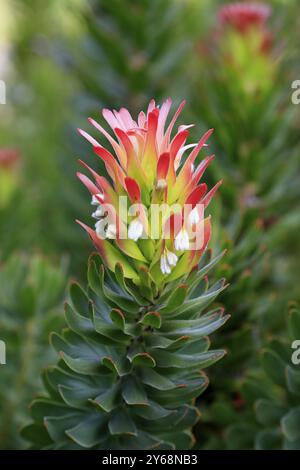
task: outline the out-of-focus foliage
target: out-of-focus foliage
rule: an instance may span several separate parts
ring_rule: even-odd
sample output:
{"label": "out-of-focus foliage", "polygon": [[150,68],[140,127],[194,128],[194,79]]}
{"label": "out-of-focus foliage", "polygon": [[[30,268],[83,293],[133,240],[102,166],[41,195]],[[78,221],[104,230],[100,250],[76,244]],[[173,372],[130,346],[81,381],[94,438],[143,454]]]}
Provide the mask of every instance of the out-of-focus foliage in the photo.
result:
{"label": "out-of-focus foliage", "polygon": [[20,230],[19,227],[25,227],[31,223],[30,216],[32,212],[31,206],[25,204],[20,190],[20,186],[22,181],[21,173],[22,169],[21,162],[21,155],[17,148],[2,148],[0,151],[0,259],[4,259],[20,244],[24,243],[27,232],[24,229]]}
{"label": "out-of-focus foliage", "polygon": [[[6,257],[13,249],[37,247],[47,254],[56,257],[63,253],[70,254],[70,266],[74,267],[76,263],[85,259],[87,252],[85,242],[78,237],[79,230],[74,229],[75,207],[80,210],[80,191],[76,191],[75,163],[74,152],[71,153],[68,143],[68,135],[72,127],[73,134],[77,123],[72,121],[73,114],[71,100],[76,88],[76,77],[71,75],[65,66],[65,57],[63,51],[63,39],[69,34],[77,35],[76,19],[67,12],[68,1],[45,2],[40,0],[15,0],[8,5],[6,14],[12,16],[10,36],[3,39],[2,49],[7,57],[2,74],[6,83],[7,97],[5,105],[0,106],[1,119],[0,132],[1,146],[19,148],[22,171],[17,183],[18,190],[7,212],[12,216],[6,217],[6,212],[0,222],[4,235],[14,241],[4,248],[2,256]],[[13,224],[10,219],[15,220],[17,212],[21,212]],[[73,2],[75,8],[81,2]]]}
{"label": "out-of-focus foliage", "polygon": [[[298,277],[289,258],[289,254],[299,260],[299,250],[290,248],[300,223],[298,204],[300,193],[299,148],[299,136],[294,127],[298,111],[291,103],[289,78],[291,71],[285,61],[284,18],[282,14],[282,21],[274,25],[251,25],[250,29],[240,31],[215,19],[215,31],[197,44],[199,59],[197,66],[193,66],[193,100],[194,112],[202,118],[208,127],[215,127],[218,144],[216,149],[217,159],[217,176],[222,175],[224,182],[216,211],[220,216],[219,230],[216,235],[216,241],[222,239],[229,250],[226,269],[228,280],[234,285],[221,299],[232,314],[232,320],[225,329],[225,343],[229,349],[229,353],[221,368],[216,367],[212,386],[203,405],[205,410],[204,420],[211,425],[198,429],[199,445],[217,446],[216,436],[225,432],[222,415],[214,414],[213,410],[223,406],[224,396],[231,397],[233,408],[238,399],[239,383],[251,367],[257,366],[258,350],[265,345],[267,335],[279,331],[283,338],[287,335],[284,314],[288,300],[298,296]],[[210,437],[205,440],[206,431]]]}
{"label": "out-of-focus foliage", "polygon": [[189,37],[184,35],[184,23],[182,19],[188,12],[188,8],[185,2],[169,0],[134,0],[130,2],[119,0],[88,0],[82,13],[83,31],[81,47],[73,51],[73,64],[81,83],[85,88],[86,92],[94,111],[108,106],[123,107],[125,102],[127,107],[134,111],[140,110],[148,100],[153,97],[159,99],[167,94],[177,94],[176,85],[182,76],[185,54],[190,44]]}
{"label": "out-of-focus foliage", "polygon": [[19,429],[28,419],[28,405],[33,393],[36,394],[42,385],[39,377],[41,370],[52,358],[52,354],[48,344],[48,337],[50,332],[62,326],[62,317],[60,312],[57,308],[61,303],[65,287],[65,267],[52,267],[48,261],[39,256],[35,256],[30,259],[23,255],[15,254],[0,270],[0,339],[6,343],[6,364],[1,366],[0,399],[0,449],[11,449],[22,446],[22,442],[19,436]]}
{"label": "out-of-focus foliage", "polygon": [[222,433],[209,431],[211,437],[205,444],[205,449],[251,449],[264,450],[268,449],[299,450],[300,446],[300,424],[299,420],[300,400],[300,372],[299,368],[300,354],[299,342],[300,332],[300,313],[298,305],[291,305],[287,321],[288,336],[284,337],[278,335],[267,342],[260,354],[258,363],[253,370],[248,371],[246,378],[239,383],[238,390],[231,401],[224,393],[221,400],[215,401],[206,412],[202,426],[203,430],[214,422],[222,426]]}

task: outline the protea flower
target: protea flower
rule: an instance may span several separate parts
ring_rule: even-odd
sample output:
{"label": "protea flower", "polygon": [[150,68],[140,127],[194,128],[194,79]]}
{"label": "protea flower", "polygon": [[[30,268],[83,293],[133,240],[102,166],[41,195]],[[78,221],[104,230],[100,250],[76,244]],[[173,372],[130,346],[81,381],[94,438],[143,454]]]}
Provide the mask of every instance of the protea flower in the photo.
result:
{"label": "protea flower", "polygon": [[81,162],[91,173],[94,181],[90,180],[85,174],[77,173],[80,179],[90,191],[95,210],[92,215],[97,221],[93,229],[80,222],[89,234],[107,266],[114,272],[116,262],[120,261],[126,276],[138,282],[138,268],[146,267],[158,285],[164,280],[168,281],[176,279],[191,270],[199,261],[208,244],[211,234],[211,225],[209,217],[204,218],[204,210],[208,205],[221,182],[219,182],[208,192],[206,183],[200,181],[213,156],[205,157],[199,165],[195,163],[199,153],[204,147],[213,130],[208,130],[197,144],[186,144],[190,126],[182,125],[172,134],[177,119],[184,105],[183,101],[168,125],[166,125],[172,102],[169,98],[159,108],[152,99],[146,113],[140,112],[136,122],[125,108],[115,111],[104,109],[101,114],[114,132],[114,138],[95,120],[89,119],[90,123],[106,138],[112,149],[113,154],[86,132],[79,129],[80,134],[90,142],[96,155],[104,162],[109,178],[99,175],[86,164]]}
{"label": "protea flower", "polygon": [[243,33],[251,28],[256,27],[261,27],[265,26],[266,22],[269,17],[271,13],[271,9],[269,5],[256,3],[246,2],[244,3],[241,2],[237,3],[232,3],[224,6],[220,9],[218,14],[220,23],[223,25],[230,25],[237,30]]}
{"label": "protea flower", "polygon": [[1,148],[0,151],[0,168],[3,169],[7,169],[15,167],[20,158],[20,153],[17,149],[11,148]]}
{"label": "protea flower", "polygon": [[272,36],[270,32],[267,28],[267,20],[269,19],[271,12],[271,6],[262,3],[242,2],[232,3],[221,7],[218,13],[219,22],[222,28],[226,28],[229,27],[240,34],[244,35],[251,34],[254,30],[255,34],[261,35],[260,44],[260,50],[263,52],[267,52],[270,48],[272,44]]}

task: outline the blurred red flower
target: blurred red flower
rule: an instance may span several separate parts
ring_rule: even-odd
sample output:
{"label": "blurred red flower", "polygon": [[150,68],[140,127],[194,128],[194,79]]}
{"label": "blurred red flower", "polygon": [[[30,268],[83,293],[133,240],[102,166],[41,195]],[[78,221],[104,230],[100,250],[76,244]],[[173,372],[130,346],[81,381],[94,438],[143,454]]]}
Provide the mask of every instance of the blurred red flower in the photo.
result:
{"label": "blurred red flower", "polygon": [[240,32],[243,33],[247,32],[250,28],[257,27],[264,27],[265,24],[271,13],[271,7],[265,4],[253,3],[244,2],[244,3],[239,2],[226,5],[220,9],[218,15],[221,25],[229,25]]}
{"label": "blurred red flower", "polygon": [[20,153],[17,149],[11,148],[4,148],[0,149],[0,168],[11,168],[15,166],[18,162],[20,159]]}

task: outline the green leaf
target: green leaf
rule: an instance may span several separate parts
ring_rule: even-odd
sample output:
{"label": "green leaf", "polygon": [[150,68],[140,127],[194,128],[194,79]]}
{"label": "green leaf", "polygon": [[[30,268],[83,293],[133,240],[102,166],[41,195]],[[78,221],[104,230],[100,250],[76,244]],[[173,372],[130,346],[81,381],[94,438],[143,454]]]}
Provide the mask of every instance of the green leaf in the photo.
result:
{"label": "green leaf", "polygon": [[139,305],[146,306],[149,304],[149,301],[143,298],[140,293],[137,287],[133,284],[131,280],[125,280],[123,270],[121,265],[117,264],[115,268],[115,273],[116,279],[119,285],[123,290],[125,292],[129,293],[135,300]]}
{"label": "green leaf", "polygon": [[135,367],[140,366],[147,367],[151,367],[149,368],[155,367],[156,363],[154,358],[148,353],[146,352],[142,352],[144,353],[139,353],[135,355],[132,359],[132,363]]}
{"label": "green leaf", "polygon": [[51,440],[47,431],[44,425],[37,424],[33,423],[24,427],[21,431],[21,435],[25,440],[29,441],[34,442],[36,447],[38,448],[42,448],[50,444],[51,444]]}
{"label": "green leaf", "polygon": [[124,315],[121,310],[117,309],[113,309],[110,314],[110,317],[113,322],[117,327],[119,329],[123,331],[125,330],[125,319]]}
{"label": "green leaf", "polygon": [[149,288],[151,287],[151,284],[153,280],[150,274],[148,269],[146,267],[142,266],[139,269],[139,274],[142,284]]}
{"label": "green leaf", "polygon": [[285,438],[284,443],[282,447],[282,450],[300,450],[300,439],[298,439],[293,441],[289,441],[287,438],[286,440]]}
{"label": "green leaf", "polygon": [[192,448],[195,442],[195,438],[192,432],[187,431],[183,431],[181,432],[177,432],[175,435],[171,433],[163,433],[161,434],[161,438],[169,444],[163,444],[161,448],[157,448],[159,449],[166,450],[184,450]]}
{"label": "green leaf", "polygon": [[200,414],[197,408],[185,405],[178,408],[174,414],[171,414],[160,419],[159,423],[152,420],[147,423],[147,431],[152,432],[159,431],[159,433],[168,432],[171,430],[178,432],[183,430],[181,429],[191,429],[195,424],[198,420]]}
{"label": "green leaf", "polygon": [[116,406],[120,404],[120,400],[119,396],[120,390],[120,383],[118,382],[111,387],[107,388],[109,389],[98,395],[92,400],[91,401],[96,404],[107,413],[111,412]]}
{"label": "green leaf", "polygon": [[279,421],[286,412],[287,411],[286,407],[269,400],[263,399],[259,399],[255,405],[255,409],[257,420],[262,424],[266,426],[270,426],[270,427],[278,425]]}
{"label": "green leaf", "polygon": [[45,416],[44,420],[44,424],[50,436],[53,441],[58,443],[62,442],[66,440],[66,436],[65,431],[69,428],[75,426],[83,417],[83,415],[78,413],[76,411],[60,416],[55,416],[49,417]]}
{"label": "green leaf", "polygon": [[176,310],[176,316],[185,314],[185,318],[190,317],[194,314],[199,313],[208,305],[226,288],[224,280],[221,280],[213,286],[203,295],[195,299],[189,300],[184,303],[181,307]]}
{"label": "green leaf", "polygon": [[141,323],[145,325],[149,326],[153,328],[159,329],[161,327],[162,319],[161,321],[161,316],[159,312],[149,312],[147,313],[146,313],[140,322]]}
{"label": "green leaf", "polygon": [[270,350],[266,350],[262,356],[262,364],[264,369],[266,373],[274,383],[281,386],[285,388],[286,387],[285,370],[285,364],[282,360],[277,354]]}
{"label": "green leaf", "polygon": [[228,450],[238,449],[245,450],[249,449],[253,449],[253,443],[256,431],[256,428],[250,424],[246,423],[239,423],[233,425],[227,429],[225,436],[226,441]]}
{"label": "green leaf", "polygon": [[[148,262],[147,261],[137,244],[137,243],[132,240],[128,239],[118,239],[116,242],[122,252],[126,255],[130,257],[139,261],[146,262]],[[128,275],[125,277],[129,277]]]}
{"label": "green leaf", "polygon": [[121,377],[128,374],[129,373],[131,368],[130,365],[129,361],[125,358],[121,357],[117,360],[113,360],[113,358],[108,356],[107,356],[102,359],[102,364],[109,369],[114,372],[119,376]]}
{"label": "green leaf", "polygon": [[115,324],[110,324],[105,322],[95,315],[94,318],[94,327],[96,331],[97,332],[101,335],[106,336],[104,337],[110,338],[114,341],[127,344],[130,339],[130,338],[127,334],[127,332],[125,333],[116,327]]}
{"label": "green leaf", "polygon": [[77,312],[86,317],[88,317],[89,304],[89,300],[86,294],[79,284],[75,282],[71,282],[69,290],[69,293],[73,307]]}
{"label": "green leaf", "polygon": [[[125,255],[110,242],[107,240],[102,240],[103,248],[103,252],[105,255],[105,262],[110,270],[114,272],[116,264],[121,264],[124,273],[124,277],[131,279],[135,279],[139,277],[137,273],[129,262]],[[144,259],[142,254],[140,252],[140,256]],[[135,251],[134,255],[137,256],[137,252]],[[131,250],[133,245],[130,244]]]}
{"label": "green leaf", "polygon": [[300,407],[299,407],[291,409],[282,419],[281,422],[282,430],[284,434],[288,440],[293,441],[300,439]]}
{"label": "green leaf", "polygon": [[22,307],[23,315],[24,315],[29,318],[34,316],[35,314],[37,305],[36,304],[37,299],[33,288],[29,285],[24,285],[20,290],[18,294],[18,298],[19,302]]}
{"label": "green leaf", "polygon": [[216,265],[225,254],[226,252],[226,250],[224,250],[218,255],[212,259],[211,259],[209,263],[208,263],[197,271],[196,279],[195,280],[193,284],[189,285],[189,290],[192,291],[193,291],[194,288],[202,278]]}
{"label": "green leaf", "polygon": [[296,395],[300,396],[300,371],[296,370],[296,369],[289,366],[288,366],[286,370],[288,390],[292,393]]}
{"label": "green leaf", "polygon": [[300,339],[300,311],[297,309],[292,309],[289,314],[288,323],[288,325],[291,337],[296,340]]}
{"label": "green leaf", "polygon": [[160,311],[163,314],[171,313],[176,309],[177,309],[184,303],[187,293],[188,289],[187,285],[182,284],[177,287],[175,291],[171,294],[166,304],[166,306],[161,308]]}
{"label": "green leaf", "polygon": [[125,434],[135,436],[137,436],[137,430],[135,425],[133,421],[130,417],[128,412],[123,408],[118,408],[114,413],[110,419],[108,424],[109,430],[112,435],[118,435]]}
{"label": "green leaf", "polygon": [[139,373],[140,377],[143,383],[152,387],[159,390],[170,390],[175,388],[176,386],[172,381],[152,369],[144,369],[140,368]]}
{"label": "green leaf", "polygon": [[99,272],[97,266],[96,260],[98,260],[99,256],[94,254],[90,256],[88,263],[88,271],[87,275],[89,287],[91,288],[100,299],[103,299],[103,293],[101,288]]}
{"label": "green leaf", "polygon": [[[179,336],[200,337],[208,335],[215,331],[225,324],[230,317],[230,315],[226,315],[222,316],[222,315],[212,315],[211,318],[205,317],[207,318],[202,317],[202,326],[200,320],[190,321],[191,322],[186,321],[186,327],[176,329],[167,333],[168,329],[167,325],[164,323],[164,330],[167,337],[174,336]],[[172,327],[175,327],[176,321],[168,323],[173,323]],[[183,322],[177,322],[182,324]]]}
{"label": "green leaf", "polygon": [[46,398],[38,398],[33,401],[30,407],[31,415],[37,422],[42,423],[45,416],[63,416],[69,413],[70,410],[66,404],[63,404],[56,401],[52,401]]}
{"label": "green leaf", "polygon": [[137,381],[133,376],[128,376],[124,381],[122,388],[122,395],[125,402],[129,405],[147,405],[148,403],[147,396],[144,389]]}
{"label": "green leaf", "polygon": [[197,354],[192,355],[171,353],[166,351],[153,350],[152,353],[157,363],[158,367],[169,367],[182,368],[184,369],[194,367],[205,368],[213,364],[219,360],[224,356],[225,352],[222,350],[218,350]]}
{"label": "green leaf", "polygon": [[99,414],[95,414],[84,420],[72,428],[66,430],[66,435],[72,439],[75,443],[82,447],[87,448],[91,448],[95,446],[102,441],[106,439],[105,433],[106,431],[104,427],[107,421],[107,416],[103,415]]}
{"label": "green leaf", "polygon": [[259,432],[256,437],[255,440],[255,449],[258,450],[274,450],[281,449],[282,447],[282,436],[279,429],[271,429],[273,430],[268,430]]}
{"label": "green leaf", "polygon": [[79,334],[84,334],[95,333],[95,330],[92,322],[85,316],[83,316],[73,310],[69,304],[65,304],[65,317],[68,324],[71,329],[75,332]]}
{"label": "green leaf", "polygon": [[120,295],[108,287],[107,286],[104,281],[104,275],[105,273],[103,264],[100,267],[99,275],[101,290],[105,298],[113,303],[113,306],[119,307],[127,312],[134,313],[138,313],[140,306],[133,301],[128,297],[124,295]]}
{"label": "green leaf", "polygon": [[156,402],[149,400],[148,403],[149,406],[136,406],[132,408],[132,412],[136,415],[148,421],[149,420],[157,420],[165,417],[171,415],[175,415],[176,411],[175,410],[171,410],[164,408],[156,403]]}
{"label": "green leaf", "polygon": [[199,373],[194,377],[186,376],[186,371],[183,371],[184,375],[180,377],[176,377],[176,388],[172,390],[167,390],[162,394],[160,391],[153,389],[148,394],[150,399],[158,401],[160,405],[169,407],[172,402],[172,408],[180,407],[184,403],[186,403],[195,398],[200,396],[208,386],[208,380],[207,376],[203,373]]}

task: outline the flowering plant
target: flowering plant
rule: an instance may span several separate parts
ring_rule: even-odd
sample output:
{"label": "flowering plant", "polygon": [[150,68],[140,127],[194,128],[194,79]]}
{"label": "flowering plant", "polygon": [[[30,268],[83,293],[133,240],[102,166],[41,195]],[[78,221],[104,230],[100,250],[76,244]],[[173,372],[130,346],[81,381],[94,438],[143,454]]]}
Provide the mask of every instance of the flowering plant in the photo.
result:
{"label": "flowering plant", "polygon": [[[116,154],[116,158],[96,140],[84,131],[79,131],[93,146],[94,151],[103,160],[108,176],[100,175],[84,164],[91,171],[94,181],[81,173],[77,174],[90,192],[96,209],[93,214],[96,219],[95,230],[80,222],[89,234],[99,254],[91,256],[88,269],[88,291],[73,283],[70,289],[71,303],[66,305],[66,320],[69,327],[61,335],[52,335],[52,343],[61,358],[57,366],[46,371],[43,378],[48,395],[34,401],[32,407],[33,422],[23,430],[23,436],[33,444],[33,448],[62,449],[161,449],[190,448],[195,441],[191,429],[200,417],[193,401],[207,388],[208,380],[202,369],[211,365],[224,356],[224,350],[210,350],[208,335],[223,325],[229,317],[220,306],[203,311],[225,287],[224,278],[210,286],[207,274],[223,255],[211,259],[207,247],[211,234],[211,225],[209,217],[204,218],[204,211],[220,183],[207,192],[207,184],[198,182],[213,157],[205,157],[198,166],[195,160],[212,132],[208,131],[197,144],[186,144],[189,126],[181,126],[172,138],[171,133],[183,105],[181,104],[165,130],[166,122],[171,105],[170,98],[159,109],[152,100],[146,114],[141,112],[136,123],[127,110],[113,111],[103,110],[103,116],[113,129],[116,139],[94,120],[89,120],[108,140]],[[152,205],[163,203],[158,222],[154,220]],[[134,209],[124,211],[124,204],[129,201],[134,205]],[[157,230],[153,238],[153,225]]]}

